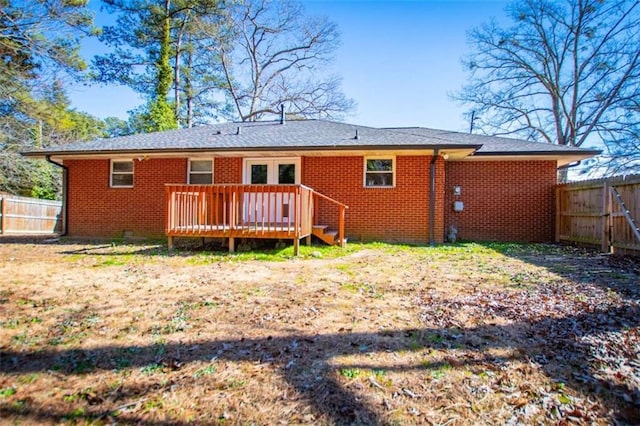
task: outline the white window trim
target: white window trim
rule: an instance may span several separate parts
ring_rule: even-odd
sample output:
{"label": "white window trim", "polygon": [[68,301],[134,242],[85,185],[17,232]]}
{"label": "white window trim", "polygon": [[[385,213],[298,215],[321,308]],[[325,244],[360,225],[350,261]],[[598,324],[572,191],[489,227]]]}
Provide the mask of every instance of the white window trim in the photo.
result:
{"label": "white window trim", "polygon": [[[396,188],[396,156],[365,156],[363,163],[363,186],[365,189]],[[371,186],[367,185],[367,173],[390,173],[388,172],[375,172],[367,171],[367,160],[391,160],[392,164],[391,175],[392,173],[392,184],[383,186]]]}
{"label": "white window trim", "polygon": [[[133,159],[125,158],[110,159],[110,169],[109,180],[110,188],[133,188],[135,180],[135,163]],[[123,175],[132,175],[132,185],[114,185],[113,178],[114,174]],[[114,172],[114,162],[130,162],[132,165],[132,172]]]}
{"label": "white window trim", "polygon": [[[187,173],[187,183],[191,185],[191,174],[211,174],[211,184],[215,183],[214,182],[214,169],[215,165],[213,159],[203,158],[189,158],[188,160]],[[199,171],[193,172],[191,170],[191,165],[192,161],[210,161],[211,163],[211,172],[203,172]]]}
{"label": "white window trim", "polygon": [[[253,163],[269,163],[273,165],[281,163],[295,164],[296,171],[295,180],[295,185],[299,185],[301,182],[302,169],[301,168],[301,157],[252,157],[243,159],[243,183],[247,185],[250,181],[250,165]],[[269,167],[270,175],[267,180],[277,181],[277,171],[275,167]]]}

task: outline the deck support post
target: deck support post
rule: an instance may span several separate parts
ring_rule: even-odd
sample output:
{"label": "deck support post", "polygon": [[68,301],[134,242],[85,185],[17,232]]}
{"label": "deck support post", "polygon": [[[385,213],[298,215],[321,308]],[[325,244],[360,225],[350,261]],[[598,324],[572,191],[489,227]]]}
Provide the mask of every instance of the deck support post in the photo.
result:
{"label": "deck support post", "polygon": [[229,251],[230,253],[234,253],[235,251],[235,238],[233,237],[229,237],[229,242],[228,247],[229,245]]}
{"label": "deck support post", "polygon": [[299,238],[294,238],[294,256],[298,256],[299,254],[299,247],[300,243]]}
{"label": "deck support post", "polygon": [[169,250],[172,250],[174,247],[173,236],[168,236],[168,240],[167,245]]}
{"label": "deck support post", "polygon": [[306,238],[306,244],[307,246],[311,246],[312,238],[311,240],[311,235],[308,235]]}
{"label": "deck support post", "polygon": [[338,234],[339,240],[339,244],[341,248],[345,248],[346,246],[344,231],[345,219],[346,208],[344,205],[340,205],[339,214],[339,230]]}

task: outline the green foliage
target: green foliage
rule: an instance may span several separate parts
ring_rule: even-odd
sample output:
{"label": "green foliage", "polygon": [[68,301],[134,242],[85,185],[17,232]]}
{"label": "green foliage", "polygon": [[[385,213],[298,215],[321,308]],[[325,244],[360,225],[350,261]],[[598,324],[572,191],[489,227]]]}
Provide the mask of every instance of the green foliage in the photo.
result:
{"label": "green foliage", "polygon": [[8,114],[0,117],[0,187],[0,191],[46,199],[58,199],[61,193],[61,170],[42,160],[34,160],[21,157],[20,152],[49,147],[78,141],[89,140],[105,136],[105,122],[90,115],[70,108],[70,103],[58,80],[50,86],[45,96],[39,98],[23,92],[20,102],[14,103],[14,108],[8,108]]}
{"label": "green foliage", "polygon": [[67,143],[73,141],[90,139],[103,134],[104,123],[90,115],[71,109],[61,81],[64,76],[79,79],[86,65],[79,54],[79,43],[80,37],[93,32],[91,12],[87,9],[86,1],[32,2],[17,0],[0,0],[0,87],[0,191],[44,198],[56,198],[60,191],[60,172],[48,164],[24,159],[19,152]]}
{"label": "green foliage", "polygon": [[7,397],[12,396],[16,393],[16,389],[13,387],[10,387],[6,388],[0,389],[0,398],[4,398]]}
{"label": "green foliage", "polygon": [[163,368],[161,364],[155,363],[150,363],[141,368],[141,372],[145,375],[150,375],[163,372]]}
{"label": "green foliage", "polygon": [[35,198],[51,200],[59,199],[61,195],[60,178],[61,173],[58,169],[54,169],[52,165],[39,161],[36,167],[36,172],[32,176],[33,187],[32,187],[30,196]]}
{"label": "green foliage", "polygon": [[169,66],[171,43],[170,36],[171,27],[170,23],[169,10],[165,10],[165,16],[163,16],[162,25],[162,32],[160,42],[160,52],[158,60],[156,64],[157,72],[156,93],[156,98],[159,104],[163,107],[166,102],[166,97],[173,81],[173,73],[170,64]]}
{"label": "green foliage", "polygon": [[324,70],[340,40],[336,25],[323,18],[307,17],[301,4],[297,2],[257,1],[227,2],[219,0],[176,0],[169,2],[157,0],[108,0],[106,8],[118,18],[115,25],[105,27],[100,39],[112,48],[112,52],[94,57],[92,64],[92,77],[101,83],[125,85],[142,94],[150,101],[145,108],[153,117],[131,117],[130,126],[135,131],[161,130],[176,127],[170,122],[167,105],[171,106],[176,123],[187,127],[222,116],[246,121],[260,119],[264,114],[278,112],[280,104],[287,103],[298,116],[339,117],[355,105],[340,92],[340,78]]}
{"label": "green foliage", "polygon": [[145,133],[175,129],[177,126],[172,106],[165,100],[154,100],[134,110],[129,111],[130,117],[127,123],[128,134]]}
{"label": "green foliage", "polygon": [[117,137],[125,136],[135,133],[131,126],[129,122],[116,117],[108,117],[104,119],[105,127],[105,136],[110,138]]}
{"label": "green foliage", "polygon": [[88,10],[86,1],[67,1],[55,2],[43,1],[29,2],[21,0],[1,0],[0,5],[0,49],[3,59],[0,63],[0,73],[4,84],[0,89],[3,98],[6,93],[18,89],[30,81],[50,77],[50,72],[75,72],[84,70],[87,66],[79,54],[79,36],[92,32],[92,13]]}
{"label": "green foliage", "polygon": [[193,375],[194,378],[201,378],[199,377],[210,375],[215,373],[216,371],[216,366],[214,365],[210,365],[208,366],[203,368],[196,371]]}
{"label": "green foliage", "polygon": [[177,128],[177,122],[172,108],[165,98],[159,98],[149,104],[148,123],[146,130],[147,132],[168,130]]}
{"label": "green foliage", "polygon": [[[154,117],[131,116],[129,127],[135,132],[176,128],[178,120],[190,127],[194,122],[194,117],[203,114],[213,115],[210,110],[219,103],[212,98],[212,94],[219,86],[219,73],[213,60],[217,55],[215,41],[208,37],[209,32],[215,32],[219,21],[225,21],[218,0],[200,0],[196,2],[185,0],[176,0],[169,2],[157,0],[111,0],[106,3],[107,10],[117,17],[116,25],[104,27],[100,40],[114,49],[110,53],[93,57],[91,77],[101,83],[125,85],[142,94],[148,99],[148,103],[141,108]],[[173,120],[169,120],[169,108],[173,115]]]}
{"label": "green foliage", "polygon": [[435,368],[430,372],[431,377],[435,379],[439,379],[444,377],[446,374],[452,370],[452,366],[448,363],[444,363],[440,364],[437,364]]}
{"label": "green foliage", "polygon": [[344,368],[346,369],[341,369],[339,370],[339,374],[347,378],[351,379],[355,379],[359,377],[362,373],[362,371],[356,368]]}

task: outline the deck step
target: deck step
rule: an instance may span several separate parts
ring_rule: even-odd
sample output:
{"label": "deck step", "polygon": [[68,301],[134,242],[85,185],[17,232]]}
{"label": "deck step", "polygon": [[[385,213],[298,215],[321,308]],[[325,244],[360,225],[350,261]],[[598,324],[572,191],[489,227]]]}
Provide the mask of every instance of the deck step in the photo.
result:
{"label": "deck step", "polygon": [[328,238],[332,238],[334,240],[336,239],[338,232],[336,231],[328,231],[324,232],[324,235],[328,237]]}
{"label": "deck step", "polygon": [[332,245],[337,245],[341,243],[337,239],[338,231],[326,231],[329,227],[325,225],[314,225],[312,230],[312,234],[327,244]]}

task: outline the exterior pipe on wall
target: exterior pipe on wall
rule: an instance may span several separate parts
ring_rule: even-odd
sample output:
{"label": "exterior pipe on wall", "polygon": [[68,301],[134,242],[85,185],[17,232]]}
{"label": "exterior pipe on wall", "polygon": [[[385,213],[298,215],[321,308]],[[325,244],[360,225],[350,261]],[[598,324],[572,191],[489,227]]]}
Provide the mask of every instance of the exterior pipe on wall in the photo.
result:
{"label": "exterior pipe on wall", "polygon": [[435,149],[433,156],[430,163],[430,182],[429,205],[429,243],[431,247],[435,245],[435,231],[434,227],[435,213],[435,187],[436,183],[435,174],[435,163],[439,155],[439,149]]}
{"label": "exterior pipe on wall", "polygon": [[59,236],[67,236],[67,209],[68,179],[68,167],[56,162],[51,159],[50,155],[47,155],[45,158],[47,162],[52,164],[63,169],[62,195],[62,231]]}

